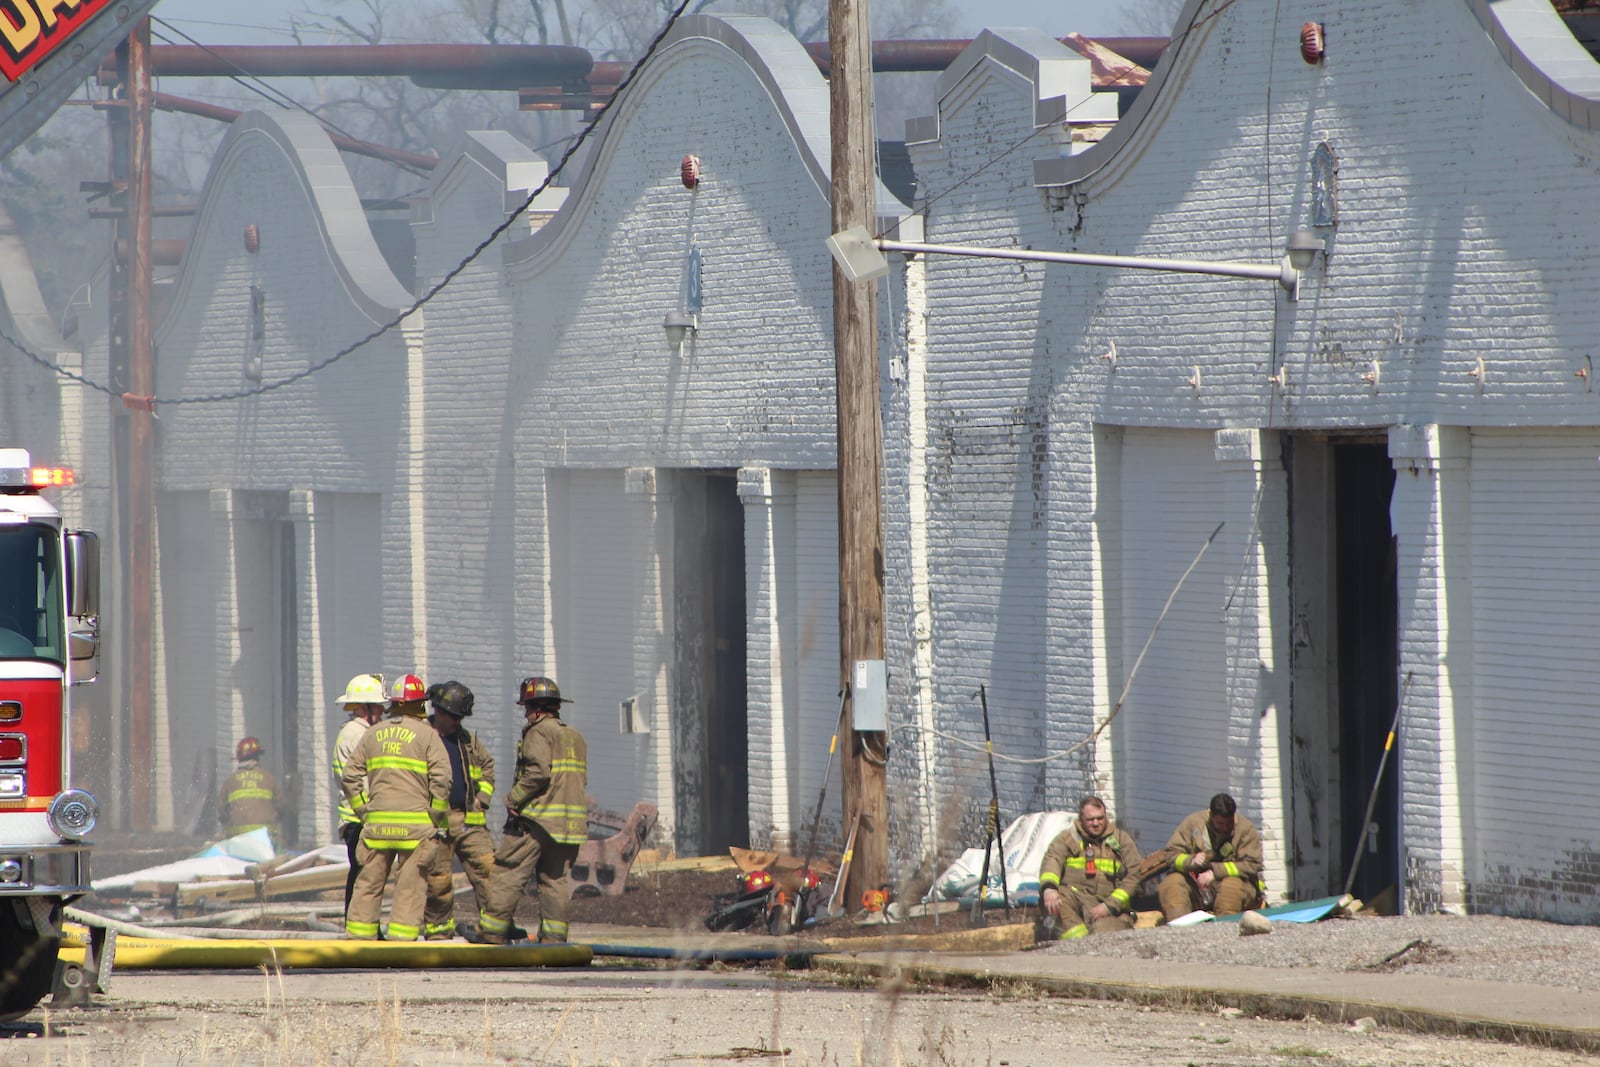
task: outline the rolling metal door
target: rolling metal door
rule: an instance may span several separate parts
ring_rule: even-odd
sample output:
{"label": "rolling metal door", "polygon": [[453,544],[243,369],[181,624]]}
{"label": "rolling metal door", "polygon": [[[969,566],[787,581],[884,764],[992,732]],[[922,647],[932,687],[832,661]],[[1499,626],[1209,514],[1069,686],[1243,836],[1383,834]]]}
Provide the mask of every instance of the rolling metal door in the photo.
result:
{"label": "rolling metal door", "polygon": [[[1473,765],[1464,803],[1471,804],[1469,878],[1514,884],[1522,872],[1557,881],[1579,843],[1594,839],[1594,812],[1600,805],[1600,731],[1595,727],[1600,665],[1594,654],[1595,605],[1600,605],[1600,571],[1593,563],[1600,513],[1600,432],[1582,431],[1473,431],[1471,458],[1471,568],[1473,708],[1468,736]],[[1564,894],[1543,891],[1551,918],[1559,915]],[[1592,922],[1592,911],[1584,909],[1575,916]]]}
{"label": "rolling metal door", "polygon": [[[1224,626],[1219,616],[1231,567],[1238,569],[1237,551],[1230,554],[1227,538],[1219,538],[1183,587],[1144,660],[1112,733],[1119,789],[1124,809],[1115,813],[1120,822],[1139,829],[1142,848],[1158,849],[1177,822],[1229,785]],[[1207,432],[1128,429],[1124,435],[1121,489],[1122,530],[1120,592],[1122,604],[1121,663],[1130,670],[1176,584],[1223,516],[1223,480],[1214,460],[1213,434]],[[1112,679],[1112,693],[1119,692],[1126,678]]]}
{"label": "rolling metal door", "polygon": [[[618,705],[636,691],[634,661],[637,651],[654,647],[655,633],[636,633],[637,608],[644,598],[643,569],[647,561],[636,559],[633,524],[642,518],[627,495],[622,471],[551,471],[548,476],[551,536],[550,563],[556,660],[553,670],[564,695],[576,701],[562,715],[583,732],[588,745],[589,791],[604,808],[625,813],[641,799],[659,804],[658,797],[641,795],[648,778],[647,749],[654,734],[621,734]],[[524,674],[551,671],[548,665],[526,663]]]}

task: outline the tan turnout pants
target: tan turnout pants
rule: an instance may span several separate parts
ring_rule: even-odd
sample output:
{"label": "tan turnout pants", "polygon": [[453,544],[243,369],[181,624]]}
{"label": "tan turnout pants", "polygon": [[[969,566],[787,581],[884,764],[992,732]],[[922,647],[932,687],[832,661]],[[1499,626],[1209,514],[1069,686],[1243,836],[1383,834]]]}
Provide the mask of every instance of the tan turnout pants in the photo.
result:
{"label": "tan turnout pants", "polygon": [[494,869],[489,888],[487,905],[480,910],[479,928],[482,933],[503,938],[510,927],[515,910],[531,877],[537,874],[541,922],[537,936],[540,942],[566,942],[568,935],[570,903],[569,873],[580,846],[559,844],[536,822],[515,818],[503,834],[494,859]]}
{"label": "tan turnout pants", "polygon": [[[1168,923],[1202,907],[1199,892],[1192,878],[1184,874],[1174,871],[1167,874],[1159,883],[1158,894],[1162,910]],[[1260,905],[1260,894],[1256,886],[1242,878],[1232,877],[1218,877],[1215,881],[1215,900],[1210,910],[1214,916],[1236,914]]]}
{"label": "tan turnout pants", "polygon": [[1087,936],[1090,932],[1097,934],[1133,929],[1136,920],[1131,911],[1110,915],[1105,918],[1091,921],[1087,915],[1099,902],[1085,892],[1063,885],[1058,890],[1060,901],[1060,914],[1057,920],[1058,937],[1061,941]]}
{"label": "tan turnout pants", "polygon": [[493,840],[486,827],[466,824],[464,811],[452,810],[448,813],[449,840],[441,842],[427,880],[427,899],[423,922],[424,935],[429,938],[452,937],[456,932],[454,909],[453,859],[458,856],[474,893],[477,910],[481,912],[487,903],[489,882],[494,868],[495,848]]}
{"label": "tan turnout pants", "polygon": [[377,940],[384,891],[392,866],[395,870],[395,887],[391,903],[391,915],[385,938],[394,941],[416,941],[420,934],[427,894],[427,874],[435,860],[438,841],[431,837],[418,842],[413,850],[373,849],[363,839],[358,846],[359,871],[346,915],[346,935],[354,939]]}

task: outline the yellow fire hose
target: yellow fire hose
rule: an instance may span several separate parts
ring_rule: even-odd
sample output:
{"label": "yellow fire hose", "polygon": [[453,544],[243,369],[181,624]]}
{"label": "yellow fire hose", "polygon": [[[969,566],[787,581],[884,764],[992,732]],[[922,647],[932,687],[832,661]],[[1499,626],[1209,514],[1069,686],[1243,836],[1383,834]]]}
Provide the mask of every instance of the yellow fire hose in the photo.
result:
{"label": "yellow fire hose", "polygon": [[[399,942],[267,939],[248,941],[163,940],[123,936],[117,939],[114,960],[116,970],[181,970],[279,968],[284,969],[419,968],[459,968],[478,969],[588,966],[594,957],[590,946],[582,944],[477,945],[460,942]],[[61,944],[61,961],[82,964],[83,944],[70,937]]]}

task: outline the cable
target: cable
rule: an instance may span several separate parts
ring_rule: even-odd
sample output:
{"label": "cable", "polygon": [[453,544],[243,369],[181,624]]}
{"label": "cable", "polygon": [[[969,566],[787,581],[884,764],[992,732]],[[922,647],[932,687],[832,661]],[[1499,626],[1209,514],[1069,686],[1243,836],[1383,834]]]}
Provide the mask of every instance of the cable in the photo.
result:
{"label": "cable", "polygon": [[[357,137],[328,119],[314,112],[284,92],[263,82],[257,86],[243,80],[248,78],[255,82],[261,82],[260,78],[232,61],[227,59],[208,46],[178,30],[163,20],[152,16],[152,22],[157,22],[215,59],[234,69],[238,74],[227,76],[231,81],[281,106],[300,111],[315,119],[326,128],[352,140],[366,140]],[[427,173],[421,169],[399,161],[388,158],[384,160],[419,177],[427,178]],[[172,43],[169,38],[159,37],[163,42]]]}
{"label": "cable", "polygon": [[[238,400],[275,391],[311,376],[388,333],[425,306],[482,254],[525,213],[537,198],[550,186],[576,154],[650,58],[693,0],[680,0],[670,16],[589,123],[573,140],[540,184],[450,271],[397,315],[346,347],[292,375],[243,390],[192,397],[160,398],[136,398],[141,406],[197,404]],[[110,396],[128,396],[83,375],[68,370],[39,355],[0,329],[0,338],[32,361],[62,376]]]}
{"label": "cable", "polygon": [[[1121,711],[1144,659],[1179,594],[1226,523],[1219,523],[1206,540],[1169,594],[1128,674],[1118,698],[1108,714],[1087,737],[1064,750],[1039,757],[1014,757],[995,752],[994,757],[1008,762],[1026,764],[1040,764],[1069,756],[1095,742],[1117,717]],[[979,745],[959,736],[931,730],[934,735],[978,751],[992,752],[992,745]],[[909,723],[901,725],[900,730],[922,730],[914,724]]]}

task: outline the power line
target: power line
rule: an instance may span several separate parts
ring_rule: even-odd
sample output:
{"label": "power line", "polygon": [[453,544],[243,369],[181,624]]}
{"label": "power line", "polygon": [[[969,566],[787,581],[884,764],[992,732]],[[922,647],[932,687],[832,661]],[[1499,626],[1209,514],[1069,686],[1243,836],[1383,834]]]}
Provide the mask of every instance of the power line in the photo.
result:
{"label": "power line", "polygon": [[[218,53],[213,49],[175,28],[165,21],[152,16],[152,22],[156,22],[177,34],[194,46],[238,72],[227,76],[230,80],[270,101],[304,113],[313,118],[325,127],[353,141],[362,140],[323,116],[314,112],[286,93],[266,83],[258,76]],[[400,161],[386,158],[387,161],[419,177],[428,177],[424,171]],[[163,36],[161,40],[171,44],[170,39]]]}
{"label": "power line", "polygon": [[220,402],[243,399],[277,390],[307,378],[390,332],[426,305],[480,256],[528,210],[536,199],[550,186],[577,153],[651,57],[693,0],[680,0],[666,21],[596,114],[590,124],[576,136],[540,184],[454,267],[424,293],[398,314],[346,347],[294,374],[247,389],[192,397],[131,397],[86,376],[69,370],[38,354],[1,329],[0,338],[27,358],[59,375],[110,396],[123,396],[125,403],[136,402],[141,406],[174,405]]}

